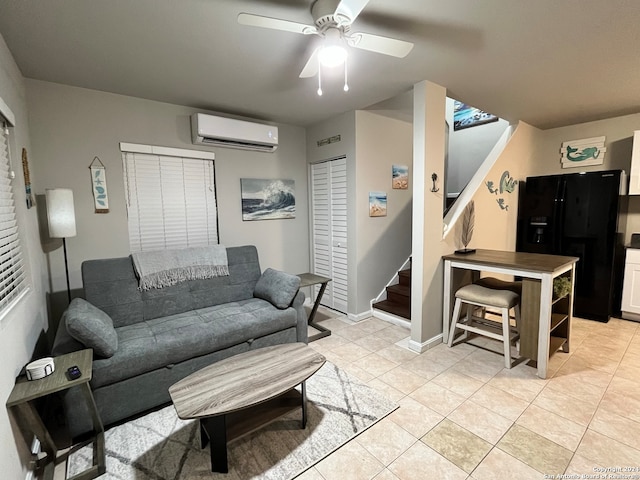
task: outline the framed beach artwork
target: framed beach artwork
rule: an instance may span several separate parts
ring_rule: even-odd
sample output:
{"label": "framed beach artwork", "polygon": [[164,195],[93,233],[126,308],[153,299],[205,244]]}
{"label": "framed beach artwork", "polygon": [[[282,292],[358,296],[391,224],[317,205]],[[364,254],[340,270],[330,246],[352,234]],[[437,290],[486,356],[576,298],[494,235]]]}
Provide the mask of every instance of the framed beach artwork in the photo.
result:
{"label": "framed beach artwork", "polygon": [[499,121],[498,117],[492,114],[483,111],[458,101],[454,101],[454,131],[455,131],[489,123]]}
{"label": "framed beach artwork", "polygon": [[241,182],[242,216],[244,221],[279,219],[290,219],[295,218],[295,184],[294,180],[279,179],[249,179],[243,178]]}
{"label": "framed beach artwork", "polygon": [[369,217],[381,217],[387,215],[387,192],[369,192]]}
{"label": "framed beach artwork", "polygon": [[392,189],[408,189],[408,166],[402,165],[392,165]]}

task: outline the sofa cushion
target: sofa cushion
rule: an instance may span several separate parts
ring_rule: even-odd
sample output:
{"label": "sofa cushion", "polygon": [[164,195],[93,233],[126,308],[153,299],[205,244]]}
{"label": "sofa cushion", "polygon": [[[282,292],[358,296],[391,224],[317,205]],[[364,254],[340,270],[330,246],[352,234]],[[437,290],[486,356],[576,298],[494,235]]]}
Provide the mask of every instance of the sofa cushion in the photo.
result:
{"label": "sofa cushion", "polygon": [[273,305],[280,309],[284,309],[290,306],[299,288],[300,282],[300,277],[269,268],[267,268],[257,282],[254,289],[254,297],[269,301]]}
{"label": "sofa cushion", "polygon": [[256,298],[220,305],[155,319],[133,325],[118,328],[119,348],[112,358],[93,360],[93,378],[91,384],[93,388],[112,384],[125,379],[220,350],[280,331],[296,327],[297,313],[294,308],[279,310],[267,301]]}
{"label": "sofa cushion", "polygon": [[74,298],[70,304],[65,316],[66,329],[71,336],[88,348],[92,348],[96,355],[107,358],[113,356],[118,347],[118,341],[117,334],[114,328],[112,320],[109,315],[85,300],[80,298]]}

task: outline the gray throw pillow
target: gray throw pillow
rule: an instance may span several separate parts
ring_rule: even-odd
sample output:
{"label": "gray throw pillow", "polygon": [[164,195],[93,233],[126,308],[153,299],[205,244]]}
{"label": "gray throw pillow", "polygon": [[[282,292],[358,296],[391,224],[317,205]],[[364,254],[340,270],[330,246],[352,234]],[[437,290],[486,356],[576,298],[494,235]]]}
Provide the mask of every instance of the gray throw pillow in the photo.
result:
{"label": "gray throw pillow", "polygon": [[92,348],[97,355],[107,358],[113,356],[117,349],[118,345],[118,341],[117,334],[114,328],[112,319],[106,313],[85,300],[80,298],[73,299],[65,313],[65,319],[67,331],[73,338],[81,343],[88,348]]}
{"label": "gray throw pillow", "polygon": [[297,276],[269,268],[267,268],[257,282],[254,289],[254,297],[263,299],[268,301],[276,307],[280,309],[284,309],[290,306],[299,288],[300,282],[300,278]]}

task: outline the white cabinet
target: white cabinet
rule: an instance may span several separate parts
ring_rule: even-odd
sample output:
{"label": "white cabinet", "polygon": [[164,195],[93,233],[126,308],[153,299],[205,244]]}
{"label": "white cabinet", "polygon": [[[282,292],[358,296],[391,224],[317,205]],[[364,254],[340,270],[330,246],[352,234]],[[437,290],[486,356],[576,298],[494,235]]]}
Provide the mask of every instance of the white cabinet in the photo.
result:
{"label": "white cabinet", "polygon": [[622,312],[622,317],[627,319],[640,321],[640,249],[627,248],[626,252],[626,256],[624,276],[623,291],[621,308]]}
{"label": "white cabinet", "polygon": [[640,195],[640,129],[634,132],[633,140],[633,144],[631,164],[630,174],[629,195]]}

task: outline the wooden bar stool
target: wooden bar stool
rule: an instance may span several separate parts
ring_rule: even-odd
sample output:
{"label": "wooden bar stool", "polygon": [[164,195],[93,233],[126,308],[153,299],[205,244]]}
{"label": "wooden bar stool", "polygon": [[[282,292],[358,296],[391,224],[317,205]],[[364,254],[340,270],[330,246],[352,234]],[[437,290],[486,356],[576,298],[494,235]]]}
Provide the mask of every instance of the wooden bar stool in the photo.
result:
{"label": "wooden bar stool", "polygon": [[[466,338],[469,332],[495,339],[503,342],[505,362],[506,368],[511,368],[511,343],[517,340],[519,336],[517,329],[510,326],[509,310],[514,309],[516,325],[519,324],[520,316],[519,295],[511,290],[497,290],[474,284],[459,288],[455,294],[456,299],[449,333],[448,346],[452,347],[457,327],[465,331],[462,337]],[[499,309],[502,315],[501,325],[485,318],[473,315],[474,306],[484,309],[490,308]],[[467,312],[465,319],[460,319],[460,311],[463,303],[467,305]]]}

